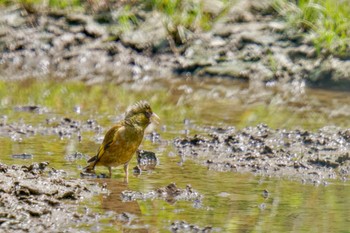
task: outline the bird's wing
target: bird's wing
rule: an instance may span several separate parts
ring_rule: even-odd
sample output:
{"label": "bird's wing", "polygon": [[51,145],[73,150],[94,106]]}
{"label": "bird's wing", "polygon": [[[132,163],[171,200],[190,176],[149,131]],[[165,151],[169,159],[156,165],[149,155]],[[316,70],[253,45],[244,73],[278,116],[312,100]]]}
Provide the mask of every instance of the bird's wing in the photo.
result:
{"label": "bird's wing", "polygon": [[109,147],[111,145],[117,141],[121,137],[121,133],[125,130],[125,126],[122,124],[117,124],[108,131],[105,136],[103,142],[99,148],[96,156],[93,157],[88,160],[88,162],[94,162],[95,165],[102,157],[103,157],[104,153]]}

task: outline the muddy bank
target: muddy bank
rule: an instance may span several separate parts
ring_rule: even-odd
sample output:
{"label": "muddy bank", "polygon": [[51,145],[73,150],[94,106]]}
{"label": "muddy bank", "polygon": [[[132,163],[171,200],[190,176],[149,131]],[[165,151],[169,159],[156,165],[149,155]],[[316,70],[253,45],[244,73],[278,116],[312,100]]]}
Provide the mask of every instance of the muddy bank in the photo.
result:
{"label": "muddy bank", "polygon": [[198,161],[209,169],[226,172],[249,172],[258,175],[284,178],[301,181],[306,183],[323,184],[327,184],[327,180],[338,179],[346,181],[349,177],[350,171],[350,131],[331,127],[326,127],[314,132],[299,130],[272,129],[265,125],[257,125],[259,126],[245,128],[241,130],[236,130],[232,128],[209,129],[208,135],[196,135],[192,137],[180,138],[174,140],[174,144],[179,155],[183,159],[190,158]]}
{"label": "muddy bank", "polygon": [[[270,82],[275,81],[288,82],[292,80],[306,80],[312,86],[348,88],[350,79],[349,72],[350,62],[348,58],[333,57],[326,54],[317,54],[310,39],[298,32],[291,30],[272,7],[271,1],[241,1],[229,7],[226,14],[217,20],[209,31],[192,33],[188,30],[182,43],[177,44],[169,38],[165,25],[166,20],[165,16],[156,12],[149,12],[136,8],[132,10],[140,23],[130,30],[122,30],[117,19],[121,12],[116,9],[95,14],[55,11],[30,13],[20,7],[15,6],[5,9],[0,9],[0,22],[2,26],[0,30],[0,77],[8,79],[18,79],[32,77],[51,77],[83,80],[92,83],[110,81],[118,83],[139,81],[148,82],[157,78],[167,78],[176,75],[207,77],[215,76],[254,81]],[[209,10],[217,9],[212,15],[224,10],[220,1],[214,1]]]}
{"label": "muddy bank", "polygon": [[42,162],[24,166],[0,164],[0,197],[1,201],[0,212],[0,227],[1,231],[12,232],[86,232],[87,226],[92,226],[97,223],[102,216],[97,213],[90,212],[88,207],[83,210],[78,210],[77,204],[102,192],[102,188],[94,183],[80,180],[67,179],[61,176],[60,172],[52,168],[48,167],[48,163]]}
{"label": "muddy bank", "polygon": [[[330,179],[348,180],[350,171],[350,130],[332,127],[324,127],[315,132],[300,130],[272,129],[263,124],[255,127],[249,127],[238,131],[233,127],[221,128],[197,126],[190,126],[202,133],[193,137],[179,138],[172,140],[181,159],[192,158],[199,161],[210,169],[219,171],[250,172],[258,175],[277,176],[300,180],[304,182],[317,184]],[[70,118],[48,118],[45,123],[35,126],[21,122],[8,123],[4,122],[0,124],[0,136],[9,137],[12,141],[20,142],[36,135],[55,135],[59,138],[66,138],[78,141],[86,140],[83,135],[89,132],[95,133],[92,139],[101,144],[105,129],[94,120],[81,121]],[[136,155],[137,164],[132,171],[137,176],[155,169],[159,162],[155,152],[139,150]],[[65,156],[66,161],[86,160],[91,156],[76,152]],[[14,159],[30,159],[34,156],[29,153],[12,154]],[[159,134],[154,132],[146,135],[147,140],[153,141],[152,137]],[[172,141],[157,138],[166,144]],[[203,132],[208,132],[207,136]],[[95,175],[91,177],[101,177]]]}
{"label": "muddy bank", "polygon": [[[8,123],[6,117],[0,124],[0,136],[9,137],[14,141],[21,141],[27,137],[32,137],[36,135],[56,135],[61,139],[66,138],[75,139],[79,141],[83,140],[82,133],[90,131],[98,134],[104,130],[95,120],[90,119],[86,121],[77,120],[70,118],[65,117],[63,118],[52,118],[48,117],[45,122],[42,122],[39,126],[35,126],[21,122],[14,122]],[[22,108],[27,108],[27,106],[22,106],[18,107],[13,108],[15,109]],[[101,140],[104,138],[96,138],[96,140]],[[42,107],[35,106],[37,107],[35,108],[42,109]],[[34,112],[35,115],[38,112]]]}
{"label": "muddy bank", "polygon": [[202,227],[192,224],[190,224],[184,221],[177,221],[172,223],[170,228],[171,232],[177,233],[180,232],[197,232],[206,233],[215,232],[219,232],[222,230],[218,229],[214,229],[210,226]]}

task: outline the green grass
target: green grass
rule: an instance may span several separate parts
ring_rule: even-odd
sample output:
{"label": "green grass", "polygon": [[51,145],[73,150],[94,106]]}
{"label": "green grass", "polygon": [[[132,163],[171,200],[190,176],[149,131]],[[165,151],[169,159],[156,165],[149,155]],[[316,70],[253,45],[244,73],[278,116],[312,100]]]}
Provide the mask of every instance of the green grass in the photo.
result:
{"label": "green grass", "polygon": [[320,52],[328,54],[332,54],[343,57],[349,56],[350,50],[350,5],[348,0],[299,0],[297,5],[296,5],[290,1],[282,0],[277,0],[276,8],[279,13],[284,16],[291,26],[299,29],[303,32],[309,33],[317,50]]}
{"label": "green grass", "polygon": [[133,26],[134,25],[138,25],[139,23],[139,21],[137,17],[133,11],[130,5],[124,5],[121,10],[120,12],[117,20],[119,25],[121,28],[121,30],[130,30]]}
{"label": "green grass", "polygon": [[12,0],[14,1],[8,0],[0,0],[0,5],[5,5],[5,6],[13,4],[18,4],[23,6],[26,8],[30,8],[34,9],[36,7],[43,8],[41,7],[48,8],[58,8],[62,9],[69,8],[77,8],[82,6],[82,1],[80,0]]}

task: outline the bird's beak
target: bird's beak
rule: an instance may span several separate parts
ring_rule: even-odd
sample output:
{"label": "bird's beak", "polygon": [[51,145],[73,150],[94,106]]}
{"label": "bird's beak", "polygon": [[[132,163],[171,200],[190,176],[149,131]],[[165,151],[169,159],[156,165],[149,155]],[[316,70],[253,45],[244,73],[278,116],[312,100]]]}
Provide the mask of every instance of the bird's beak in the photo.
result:
{"label": "bird's beak", "polygon": [[156,124],[159,124],[160,123],[160,119],[158,115],[154,113],[153,112],[150,119],[152,120],[150,121]]}

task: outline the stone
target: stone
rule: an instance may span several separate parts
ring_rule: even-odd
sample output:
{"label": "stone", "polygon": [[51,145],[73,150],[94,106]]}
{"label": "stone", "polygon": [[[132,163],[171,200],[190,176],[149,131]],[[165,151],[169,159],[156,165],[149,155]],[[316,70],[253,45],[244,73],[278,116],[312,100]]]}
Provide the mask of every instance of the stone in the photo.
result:
{"label": "stone", "polygon": [[87,15],[81,14],[67,14],[66,16],[66,20],[69,25],[87,25],[88,21],[89,21],[89,17]]}
{"label": "stone", "polygon": [[84,28],[84,31],[87,35],[92,37],[95,38],[101,37],[106,34],[106,31],[104,27],[105,26],[99,25],[91,21],[90,20]]}
{"label": "stone", "polygon": [[222,2],[224,1],[216,0],[202,0],[202,3],[203,11],[210,14],[214,16],[214,17],[218,15],[224,10],[225,6],[226,5]]}
{"label": "stone", "polygon": [[330,57],[323,61],[311,71],[310,76],[308,80],[308,84],[312,86],[326,88],[334,88],[344,90],[350,90],[350,60],[343,60],[336,58]]}
{"label": "stone", "polygon": [[316,51],[314,47],[305,45],[302,45],[297,47],[291,48],[289,48],[287,52],[288,56],[292,59],[291,60],[301,59],[305,59],[316,58]]}
{"label": "stone", "polygon": [[122,42],[126,45],[130,46],[139,50],[143,50],[150,47],[155,47],[162,43],[162,41],[166,40],[167,34],[164,24],[164,20],[162,16],[158,13],[153,13],[146,18],[146,19],[137,29],[133,31],[129,31],[122,33],[120,37]]}
{"label": "stone", "polygon": [[24,17],[22,17],[19,9],[14,9],[16,10],[8,11],[4,12],[4,13],[0,18],[0,25],[5,24],[9,25],[8,26],[17,28],[25,25],[26,21]]}
{"label": "stone", "polygon": [[234,60],[222,63],[221,63],[203,68],[199,73],[204,75],[217,76],[232,77],[230,78],[248,79],[247,74],[249,70],[250,63],[243,62],[238,60]]}

